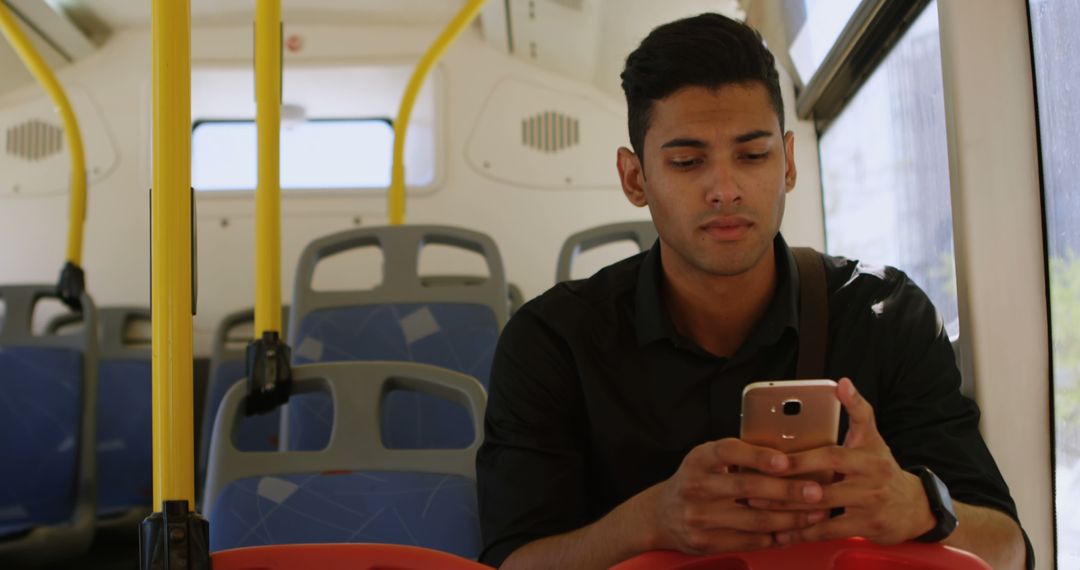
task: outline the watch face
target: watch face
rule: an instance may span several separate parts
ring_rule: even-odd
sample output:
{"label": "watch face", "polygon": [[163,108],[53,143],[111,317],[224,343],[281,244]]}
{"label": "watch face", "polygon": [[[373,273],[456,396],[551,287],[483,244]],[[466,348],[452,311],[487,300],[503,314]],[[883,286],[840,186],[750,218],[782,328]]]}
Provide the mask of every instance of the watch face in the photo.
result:
{"label": "watch face", "polygon": [[955,512],[953,503],[951,499],[951,495],[943,482],[935,475],[931,473],[932,478],[933,477],[938,494],[938,501],[941,506],[942,510],[955,520]]}

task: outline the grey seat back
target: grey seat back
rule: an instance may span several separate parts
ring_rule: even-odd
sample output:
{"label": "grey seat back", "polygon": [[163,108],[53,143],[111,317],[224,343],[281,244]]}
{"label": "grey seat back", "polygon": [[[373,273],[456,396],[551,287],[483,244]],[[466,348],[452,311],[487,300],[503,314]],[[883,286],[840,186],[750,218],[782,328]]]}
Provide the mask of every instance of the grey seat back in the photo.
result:
{"label": "grey seat back", "polygon": [[380,419],[386,392],[402,387],[454,401],[467,409],[476,434],[480,435],[487,395],[477,380],[456,372],[423,364],[373,361],[300,365],[293,368],[295,395],[327,392],[335,409],[329,445],[320,451],[243,452],[233,444],[231,432],[236,429],[246,394],[243,385],[234,385],[223,399],[214,425],[203,510],[211,523],[211,549],[300,542],[383,542],[413,544],[476,557],[480,545],[475,493],[475,454],[482,438],[476,437],[464,450],[389,450],[380,439]]}
{"label": "grey seat back", "polygon": [[563,282],[571,279],[571,272],[574,261],[577,256],[585,252],[608,244],[626,241],[634,242],[642,252],[652,247],[658,236],[655,227],[651,221],[641,222],[625,222],[606,225],[584,230],[571,235],[564,243],[560,251],[556,271],[556,282]]}
{"label": "grey seat back", "polygon": [[[393,360],[419,362],[444,367],[473,376],[486,386],[497,338],[509,315],[508,291],[500,255],[491,237],[473,231],[445,226],[398,226],[363,228],[337,233],[312,242],[302,253],[297,269],[289,336],[294,364],[356,360]],[[465,446],[473,437],[464,411],[446,402],[430,400],[421,394],[391,393],[383,433],[386,441],[399,448],[449,448]],[[332,255],[354,249],[376,247],[383,253],[382,281],[371,290],[316,291],[312,284],[318,262]],[[289,399],[284,437],[290,449],[317,449],[325,445],[329,423],[327,402],[313,395]],[[423,277],[419,274],[419,256],[424,246],[435,244],[454,247],[480,254],[488,265],[488,276],[459,279]]]}
{"label": "grey seat back", "polygon": [[[362,305],[385,304],[420,301],[430,303],[472,303],[490,306],[501,326],[506,323],[508,311],[506,304],[509,295],[501,257],[493,240],[482,233],[450,226],[384,226],[348,230],[323,237],[312,242],[303,251],[298,263],[294,285],[294,298],[288,338],[297,339],[303,318],[318,310]],[[316,265],[325,258],[342,252],[365,247],[376,247],[382,251],[384,262],[381,282],[374,289],[362,291],[315,291],[312,286]],[[474,281],[466,279],[456,282],[424,283],[426,278],[419,275],[419,256],[424,245],[447,245],[480,254],[488,265],[490,278]]]}
{"label": "grey seat back", "polygon": [[54,285],[0,286],[0,298],[4,302],[5,316],[0,327],[0,388],[9,411],[0,415],[0,458],[0,528],[0,564],[38,564],[77,555],[88,548],[93,535],[96,504],[96,431],[97,317],[92,300],[85,293],[81,297],[84,327],[68,335],[34,335],[32,321],[34,308],[42,299],[57,298]]}
{"label": "grey seat back", "polygon": [[[463,285],[474,285],[482,283],[487,277],[467,275],[426,275],[421,277],[421,281],[424,286]],[[513,283],[508,281],[507,283],[508,293],[509,311],[508,315],[511,316],[524,304],[524,297],[520,287]]]}

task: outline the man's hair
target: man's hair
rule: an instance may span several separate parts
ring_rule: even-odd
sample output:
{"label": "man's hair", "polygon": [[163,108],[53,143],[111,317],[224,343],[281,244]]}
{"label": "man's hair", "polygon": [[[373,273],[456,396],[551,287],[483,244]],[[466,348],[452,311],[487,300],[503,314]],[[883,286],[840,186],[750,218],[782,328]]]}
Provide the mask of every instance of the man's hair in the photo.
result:
{"label": "man's hair", "polygon": [[625,68],[621,75],[623,89],[627,99],[629,135],[634,152],[643,159],[644,138],[651,121],[653,102],[665,98],[681,88],[691,86],[718,88],[726,85],[759,82],[765,86],[783,133],[784,123],[784,108],[774,56],[765,46],[759,33],[742,23],[719,14],[707,13],[675,21],[655,28],[627,58]]}

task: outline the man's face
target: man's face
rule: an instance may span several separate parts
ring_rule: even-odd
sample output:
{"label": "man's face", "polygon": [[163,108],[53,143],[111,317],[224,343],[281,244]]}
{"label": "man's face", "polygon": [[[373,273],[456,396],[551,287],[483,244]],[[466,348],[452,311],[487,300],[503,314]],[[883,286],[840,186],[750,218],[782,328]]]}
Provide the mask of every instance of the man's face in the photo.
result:
{"label": "man's face", "polygon": [[619,170],[627,198],[637,206],[648,206],[660,237],[664,266],[719,276],[738,275],[760,264],[770,250],[782,218],[786,193],[794,188],[793,133],[781,134],[779,122],[764,85],[752,83],[726,85],[716,89],[688,86],[653,104],[651,122],[644,139],[644,164],[629,149],[619,149]]}

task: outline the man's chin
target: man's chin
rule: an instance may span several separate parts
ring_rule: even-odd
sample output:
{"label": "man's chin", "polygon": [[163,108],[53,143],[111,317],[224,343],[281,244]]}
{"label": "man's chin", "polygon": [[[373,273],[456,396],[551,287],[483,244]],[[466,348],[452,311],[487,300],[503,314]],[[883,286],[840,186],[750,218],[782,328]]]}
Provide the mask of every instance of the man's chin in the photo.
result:
{"label": "man's chin", "polygon": [[729,255],[717,256],[707,259],[700,260],[698,267],[706,273],[718,277],[733,277],[745,274],[758,266],[765,257],[764,252],[745,252],[733,252]]}

